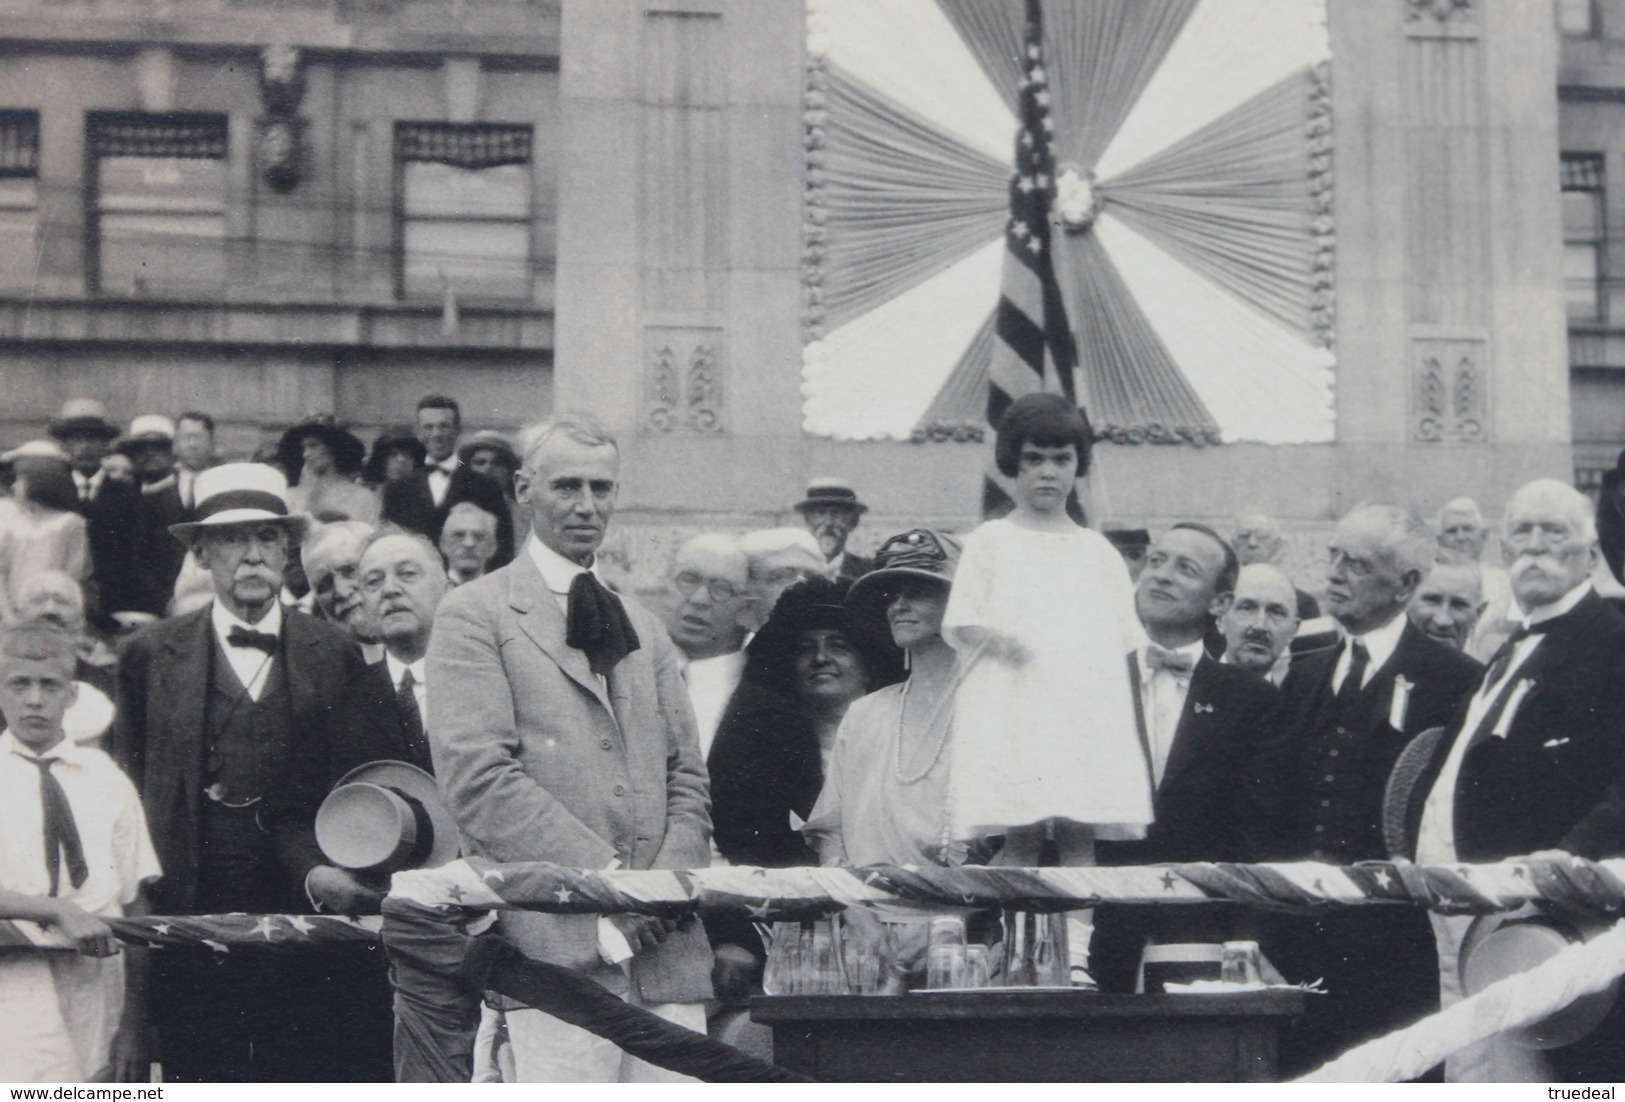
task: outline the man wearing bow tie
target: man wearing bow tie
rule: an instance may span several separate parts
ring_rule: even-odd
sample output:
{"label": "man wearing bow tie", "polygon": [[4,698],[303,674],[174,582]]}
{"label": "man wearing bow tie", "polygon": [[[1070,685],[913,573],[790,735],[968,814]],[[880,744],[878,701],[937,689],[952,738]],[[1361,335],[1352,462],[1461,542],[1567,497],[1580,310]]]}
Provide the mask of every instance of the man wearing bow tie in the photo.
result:
{"label": "man wearing bow tie", "polygon": [[[209,468],[198,475],[196,519],[171,527],[211,575],[215,598],[203,609],[151,625],[128,639],[120,653],[114,753],[140,791],[164,873],[154,892],[154,910],[168,914],[309,912],[311,897],[344,909],[356,887],[348,873],[326,865],[310,834],[281,815],[295,736],[327,730],[362,662],[352,642],[339,630],[278,604],[285,564],[305,529],[305,518],[289,515],[281,472],[263,464],[241,463]],[[173,1081],[320,1081],[366,1077],[367,1060],[309,1010],[321,997],[334,961],[318,952],[288,958],[235,953],[217,961],[192,952],[155,955],[151,1002],[166,1078]]]}
{"label": "man wearing bow tie", "polygon": [[[1135,591],[1136,609],[1150,641],[1129,656],[1139,718],[1155,784],[1154,820],[1142,842],[1097,842],[1099,864],[1135,865],[1168,862],[1245,860],[1252,849],[1240,829],[1252,819],[1243,812],[1260,738],[1277,693],[1272,684],[1240,668],[1219,663],[1206,653],[1202,640],[1229,604],[1240,568],[1233,550],[1217,533],[1203,525],[1182,522],[1161,536],[1149,549]],[[1204,908],[1136,908],[1098,907],[1090,957],[1090,974],[1106,990],[1134,991],[1136,968],[1147,941],[1161,945],[1225,940],[1235,911]]]}
{"label": "man wearing bow tie", "polygon": [[[437,776],[462,832],[464,852],[501,862],[541,860],[583,868],[684,869],[708,865],[710,824],[707,780],[675,648],[659,620],[637,603],[608,591],[597,577],[598,552],[617,499],[619,458],[614,438],[591,416],[561,413],[525,431],[517,488],[532,517],[533,532],[511,564],[450,591],[440,606],[428,654],[428,730]],[[712,995],[710,949],[700,925],[635,916],[547,915],[509,911],[498,916],[503,935],[529,957],[580,971],[629,1001],[701,1033],[705,1028],[703,1001]],[[521,1081],[651,1081],[670,1075],[624,1054],[615,1045],[534,1009],[510,1007],[505,1012],[514,1075]]]}
{"label": "man wearing bow tie", "polygon": [[381,494],[381,520],[424,535],[437,546],[451,509],[461,502],[472,502],[497,519],[496,540],[497,546],[488,568],[503,566],[513,558],[515,537],[512,515],[502,488],[494,478],[478,473],[459,461],[457,447],[461,429],[460,408],[456,400],[443,395],[428,395],[418,402],[415,417],[415,432],[426,451],[426,468],[404,479],[386,483]]}
{"label": "man wearing bow tie", "polygon": [[[1403,612],[1432,564],[1436,548],[1430,527],[1413,513],[1390,505],[1361,504],[1342,519],[1331,540],[1326,593],[1328,609],[1345,634],[1340,645],[1296,659],[1283,685],[1261,776],[1271,841],[1265,857],[1341,865],[1388,857],[1381,830],[1383,795],[1396,759],[1413,736],[1447,722],[1478,680],[1479,663],[1416,629]],[[1310,1000],[1301,1024],[1281,1036],[1282,1072],[1303,1072],[1362,1042],[1410,1022],[1437,1008],[1438,990],[1424,912],[1411,908],[1365,908],[1333,910],[1320,917],[1273,920],[1264,949],[1288,980],[1303,983],[1323,977],[1328,995]]]}
{"label": "man wearing bow tie", "polygon": [[[1589,579],[1600,553],[1589,501],[1575,489],[1553,480],[1537,480],[1522,487],[1507,504],[1503,550],[1516,604],[1515,629],[1475,684],[1468,704],[1438,742],[1411,793],[1407,823],[1418,863],[1490,862],[1526,855],[1597,858],[1625,856],[1625,619],[1596,594]],[[1575,1045],[1541,1054],[1493,1040],[1452,1058],[1446,1075],[1459,1081],[1598,1081],[1625,1078],[1617,1017]],[[1467,920],[1434,918],[1446,998],[1460,994],[1456,963]]]}

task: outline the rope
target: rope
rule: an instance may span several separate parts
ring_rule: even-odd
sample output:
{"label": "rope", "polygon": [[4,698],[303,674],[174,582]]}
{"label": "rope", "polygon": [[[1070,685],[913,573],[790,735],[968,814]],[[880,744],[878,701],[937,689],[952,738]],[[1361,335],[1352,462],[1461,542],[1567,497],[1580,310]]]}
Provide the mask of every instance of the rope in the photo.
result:
{"label": "rope", "polygon": [[1183,904],[1229,901],[1261,909],[1305,913],[1336,906],[1413,904],[1444,914],[1480,914],[1511,910],[1531,901],[1546,902],[1561,911],[1617,916],[1625,911],[1625,861],[1593,862],[1578,858],[1479,865],[1419,866],[1405,862],[1370,862],[1344,868],[1314,863],[1242,864],[1205,863],[1105,868],[874,867],[865,869],[728,867],[687,871],[605,871],[572,869],[541,862],[500,864],[468,857],[436,869],[396,873],[390,890],[393,897],[425,905],[528,910],[558,913],[636,913],[675,918],[698,911],[741,912],[758,921],[812,917],[856,904],[885,903],[929,908],[996,907],[1055,912],[1112,903]]}
{"label": "rope", "polygon": [[1591,941],[1567,947],[1535,969],[1507,977],[1443,1011],[1386,1036],[1364,1043],[1295,1082],[1305,1083],[1400,1082],[1416,1078],[1457,1051],[1502,1032],[1539,1022],[1581,997],[1604,990],[1625,972],[1625,922],[1618,923]]}

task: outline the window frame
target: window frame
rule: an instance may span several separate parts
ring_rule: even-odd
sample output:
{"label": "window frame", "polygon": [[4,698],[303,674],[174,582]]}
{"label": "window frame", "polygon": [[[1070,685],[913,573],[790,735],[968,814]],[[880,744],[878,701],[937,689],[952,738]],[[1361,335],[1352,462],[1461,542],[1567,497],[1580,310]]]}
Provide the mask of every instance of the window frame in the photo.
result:
{"label": "window frame", "polygon": [[1608,312],[1606,281],[1608,238],[1607,228],[1605,160],[1602,154],[1594,152],[1562,151],[1560,170],[1560,205],[1563,196],[1574,194],[1587,196],[1594,208],[1593,231],[1586,238],[1572,234],[1565,216],[1563,222],[1563,245],[1565,257],[1570,246],[1587,246],[1593,251],[1594,260],[1592,282],[1594,307],[1590,315],[1578,316],[1570,313],[1570,280],[1565,259],[1563,283],[1565,313],[1568,323],[1606,322]]}
{"label": "window frame", "polygon": [[[222,112],[169,112],[89,111],[85,118],[84,218],[83,231],[85,288],[88,295],[101,296],[107,293],[102,276],[102,159],[111,156],[138,156],[173,159],[218,160],[224,162],[228,182],[222,198],[222,215],[229,219],[230,191],[230,117]],[[138,152],[114,152],[108,148],[125,141]],[[222,237],[222,264],[226,262],[226,239]],[[167,152],[195,148],[201,152]]]}
{"label": "window frame", "polygon": [[[408,256],[406,241],[408,221],[431,221],[409,216],[407,209],[407,166],[412,163],[438,163],[473,170],[523,163],[529,176],[523,217],[468,215],[455,220],[472,224],[522,226],[525,252],[523,288],[512,296],[457,292],[465,300],[504,303],[530,302],[535,294],[536,237],[535,126],[529,123],[415,121],[399,120],[394,123],[392,156],[393,166],[393,278],[395,298],[404,303],[433,301],[434,296],[410,293],[407,284]],[[431,155],[433,150],[415,151],[413,145],[432,146],[438,143],[451,148],[440,149],[441,156]],[[454,148],[459,144],[465,147],[459,156]]]}

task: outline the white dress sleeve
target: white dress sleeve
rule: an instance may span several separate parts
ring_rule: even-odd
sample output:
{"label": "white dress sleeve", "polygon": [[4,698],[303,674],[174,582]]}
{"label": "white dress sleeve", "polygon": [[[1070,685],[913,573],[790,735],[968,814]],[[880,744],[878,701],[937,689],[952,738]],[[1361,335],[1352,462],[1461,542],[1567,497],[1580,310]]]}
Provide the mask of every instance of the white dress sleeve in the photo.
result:
{"label": "white dress sleeve", "polygon": [[839,725],[824,784],[807,819],[800,829],[803,835],[817,847],[820,866],[844,866],[848,863],[843,832],[842,778],[847,758],[853,711],[863,711],[855,701]]}
{"label": "white dress sleeve", "polygon": [[967,536],[960,561],[956,569],[944,615],[942,632],[944,640],[960,652],[972,651],[979,640],[968,640],[963,628],[987,628],[993,625],[993,581],[997,556],[996,533],[990,522],[980,526]]}

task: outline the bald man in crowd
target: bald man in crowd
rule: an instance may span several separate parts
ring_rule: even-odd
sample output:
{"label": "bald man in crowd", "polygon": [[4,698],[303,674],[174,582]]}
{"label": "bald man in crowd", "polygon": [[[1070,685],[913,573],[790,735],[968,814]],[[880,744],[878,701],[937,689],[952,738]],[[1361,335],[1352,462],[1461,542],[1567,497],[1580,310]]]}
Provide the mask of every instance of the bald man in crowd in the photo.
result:
{"label": "bald man in crowd", "polygon": [[1289,578],[1276,566],[1266,563],[1252,563],[1241,568],[1231,604],[1219,621],[1226,643],[1223,661],[1265,678],[1278,688],[1284,680],[1291,662],[1290,644],[1299,627],[1295,589]]}
{"label": "bald man in crowd", "polygon": [[685,542],[675,555],[669,580],[673,591],[666,613],[666,629],[684,658],[684,677],[696,715],[697,733],[702,754],[707,754],[723,713],[739,681],[744,667],[743,643],[745,631],[741,618],[748,600],[749,562],[735,537],[717,533],[702,533]]}
{"label": "bald man in crowd", "polygon": [[[1278,520],[1261,509],[1251,507],[1238,512],[1233,521],[1235,534],[1232,542],[1239,561],[1243,567],[1260,563],[1277,564],[1285,547],[1284,537]],[[1300,622],[1313,621],[1321,615],[1319,604],[1312,595],[1294,586],[1296,614]]]}

